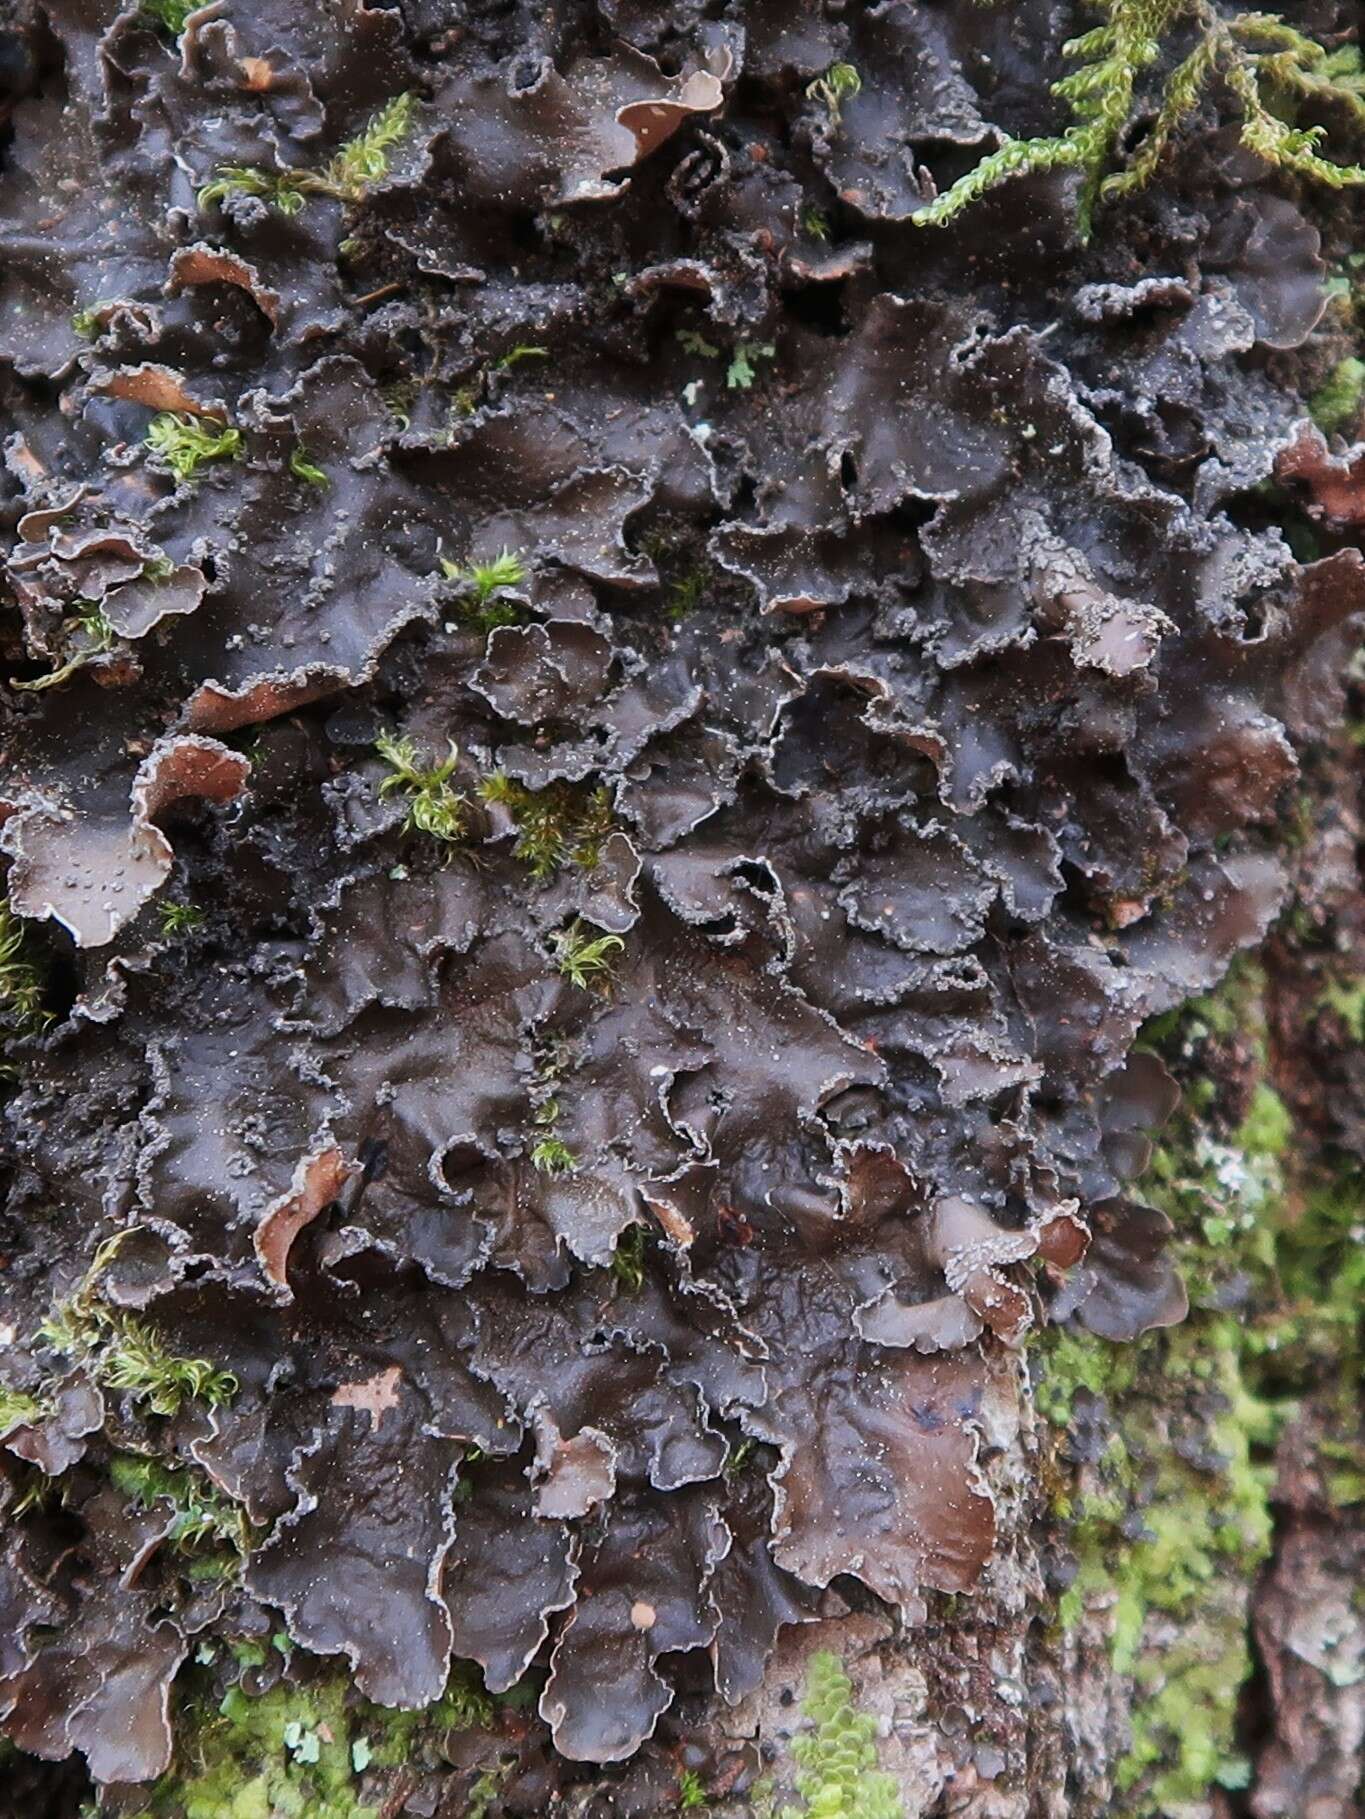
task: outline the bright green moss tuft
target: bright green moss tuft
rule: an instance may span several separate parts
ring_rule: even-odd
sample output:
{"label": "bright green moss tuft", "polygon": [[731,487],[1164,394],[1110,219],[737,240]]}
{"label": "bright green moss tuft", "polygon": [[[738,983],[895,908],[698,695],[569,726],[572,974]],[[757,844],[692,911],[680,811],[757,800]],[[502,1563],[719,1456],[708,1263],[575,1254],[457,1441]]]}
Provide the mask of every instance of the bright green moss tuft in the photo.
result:
{"label": "bright green moss tuft", "polygon": [[170,1540],[181,1551],[188,1552],[202,1547],[227,1546],[244,1560],[251,1547],[251,1528],[243,1508],[224,1497],[199,1472],[132,1454],[115,1454],[108,1467],[112,1483],[135,1508],[146,1509],[163,1502],[174,1512]]}
{"label": "bright green moss tuft", "polygon": [[422,834],[448,845],[459,841],[467,829],[465,796],[451,787],[450,780],[459,762],[458,749],[450,742],[448,756],[428,766],[421,763],[414,740],[384,732],[375,740],[375,750],[391,771],[378,787],[381,799],[400,792],[408,803],[403,831]]}
{"label": "bright green moss tuft", "polygon": [[458,616],[473,629],[486,633],[500,626],[521,624],[526,616],[523,605],[503,597],[507,590],[521,589],[530,578],[531,571],[521,554],[504,548],[497,557],[464,568],[444,557],[439,561],[445,579],[461,584],[462,595]]}
{"label": "bright green moss tuft", "polygon": [[239,458],[243,451],[241,431],[234,426],[187,413],[166,411],[157,414],[151,422],[145,439],[147,448],[180,480],[188,482],[194,479],[203,465],[219,461]]}
{"label": "bright green moss tuft", "polygon": [[297,215],[310,195],[321,195],[352,204],[359,202],[371,187],[389,173],[392,152],[412,128],[417,98],[408,92],[394,98],[375,113],[356,137],[342,145],[322,172],[305,170],[267,171],[255,167],[219,166],[213,179],[198,190],[197,205],[202,210],[237,195],[260,197],[285,215]]}
{"label": "bright green moss tuft", "polygon": [[[189,1757],[156,1783],[139,1819],[378,1819],[378,1808],[362,1799],[362,1776],[369,1767],[399,1767],[433,1750],[448,1731],[488,1728],[496,1711],[471,1664],[456,1663],[441,1700],[425,1710],[404,1711],[375,1706],[348,1691],[346,1675],[330,1670],[301,1684],[285,1680],[256,1697],[235,1686],[199,1716]],[[186,1703],[203,1681],[197,1669],[181,1689]],[[252,1665],[263,1663],[265,1650],[252,1650]]]}
{"label": "bright green moss tuft", "polygon": [[1315,423],[1325,431],[1350,431],[1360,419],[1365,392],[1365,361],[1351,355],[1338,363],[1326,380],[1312,395],[1309,401],[1309,410]]}
{"label": "bright green moss tuft", "polygon": [[41,1324],[40,1338],[57,1352],[80,1362],[91,1379],[105,1389],[124,1392],[138,1411],[172,1418],[187,1401],[198,1401],[210,1408],[226,1403],[235,1395],[239,1384],[231,1372],[216,1369],[209,1359],[172,1353],[148,1323],[102,1301],[99,1291],[100,1280],[123,1242],[137,1227],[129,1227],[101,1243],[79,1287]]}
{"label": "bright green moss tuft", "polygon": [[581,989],[609,993],[613,978],[613,955],[624,951],[625,943],[620,936],[613,934],[592,934],[579,918],[568,927],[551,935],[557,967],[562,976]]}
{"label": "bright green moss tuft", "polygon": [[705,1786],[700,1777],[695,1771],[683,1769],[679,1777],[678,1807],[680,1811],[695,1811],[705,1808],[709,1802]]}
{"label": "bright green moss tuft", "polygon": [[0,1434],[8,1433],[12,1428],[30,1423],[40,1418],[44,1411],[44,1404],[40,1398],[11,1388],[0,1382]]}
{"label": "bright green moss tuft", "polygon": [[184,30],[189,17],[199,6],[207,4],[209,0],[140,0],[139,10],[144,19],[165,29],[172,36],[178,38]]}
{"label": "bright green moss tuft", "polygon": [[203,910],[196,904],[171,900],[165,900],[157,906],[157,914],[162,934],[170,938],[194,932],[204,925],[205,917]]}
{"label": "bright green moss tuft", "polygon": [[860,73],[855,66],[846,62],[834,62],[824,73],[809,84],[806,91],[808,97],[821,103],[826,109],[832,130],[837,131],[842,122],[843,103],[860,93],[863,85]]}
{"label": "bright green moss tuft", "polygon": [[300,444],[290,453],[289,470],[294,477],[307,484],[320,488],[326,488],[330,483],[326,472],[312,460],[304,446]]}

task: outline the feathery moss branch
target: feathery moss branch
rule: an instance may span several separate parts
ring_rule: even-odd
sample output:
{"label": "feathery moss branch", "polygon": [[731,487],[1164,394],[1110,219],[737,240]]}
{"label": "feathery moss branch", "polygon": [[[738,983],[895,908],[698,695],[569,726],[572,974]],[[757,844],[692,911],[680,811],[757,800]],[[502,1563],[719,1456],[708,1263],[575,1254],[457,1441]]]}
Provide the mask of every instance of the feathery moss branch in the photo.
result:
{"label": "feathery moss branch", "polygon": [[202,211],[235,195],[257,196],[287,216],[297,215],[309,195],[324,195],[351,205],[360,201],[371,187],[389,173],[392,151],[412,127],[417,97],[407,91],[392,99],[376,112],[357,136],[342,145],[321,173],[304,169],[273,172],[256,167],[220,166],[211,181],[200,188],[196,201]]}
{"label": "feathery moss branch", "polygon": [[[912,218],[917,226],[943,226],[993,188],[1015,176],[1068,168],[1082,173],[1077,222],[1083,240],[1089,237],[1099,201],[1139,189],[1149,181],[1179,128],[1190,119],[1205,89],[1218,77],[1240,110],[1242,143],[1274,166],[1335,188],[1365,184],[1365,166],[1336,163],[1319,153],[1326,131],[1318,125],[1299,129],[1273,110],[1268,95],[1292,106],[1296,97],[1340,104],[1355,125],[1365,124],[1365,85],[1353,47],[1334,54],[1274,15],[1248,12],[1225,18],[1210,0],[1096,0],[1106,22],[1061,47],[1079,67],[1053,85],[1053,93],[1069,105],[1075,120],[1061,135],[1007,141]],[[1194,46],[1161,80],[1156,115],[1127,168],[1111,171],[1119,138],[1134,115],[1140,77],[1163,60],[1174,28],[1189,24],[1197,34]]]}
{"label": "feathery moss branch", "polygon": [[578,1169],[578,1159],[566,1143],[553,1133],[560,1111],[558,1100],[552,1097],[541,1103],[535,1114],[535,1122],[545,1133],[536,1140],[530,1151],[530,1160],[537,1171],[553,1177],[560,1177],[575,1174]]}
{"label": "feathery moss branch", "polygon": [[393,98],[375,113],[357,136],[343,145],[329,163],[315,187],[318,191],[348,202],[360,201],[367,189],[388,174],[393,150],[404,138],[412,126],[417,98],[409,91]]}

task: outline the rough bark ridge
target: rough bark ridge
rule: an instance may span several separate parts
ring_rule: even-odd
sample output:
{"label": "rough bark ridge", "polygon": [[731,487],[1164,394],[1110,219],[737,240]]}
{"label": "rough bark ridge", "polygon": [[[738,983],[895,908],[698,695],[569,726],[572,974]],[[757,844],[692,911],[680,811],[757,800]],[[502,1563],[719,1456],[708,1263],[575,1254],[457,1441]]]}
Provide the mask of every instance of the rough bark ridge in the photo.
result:
{"label": "rough bark ridge", "polygon": [[33,1],[0,30],[7,258],[0,279],[4,682],[0,686],[0,1012],[5,1040],[0,1368],[0,1704],[16,1812],[88,1782],[99,1810],[162,1819],[711,1811],[759,1815],[1350,1814],[1365,1728],[1359,1396],[1360,880],[1343,702],[1365,602],[1351,150],[1365,116],[1360,49],[1331,4],[1272,19],[1187,0],[1103,0],[1094,23],[1052,3],[409,5]]}

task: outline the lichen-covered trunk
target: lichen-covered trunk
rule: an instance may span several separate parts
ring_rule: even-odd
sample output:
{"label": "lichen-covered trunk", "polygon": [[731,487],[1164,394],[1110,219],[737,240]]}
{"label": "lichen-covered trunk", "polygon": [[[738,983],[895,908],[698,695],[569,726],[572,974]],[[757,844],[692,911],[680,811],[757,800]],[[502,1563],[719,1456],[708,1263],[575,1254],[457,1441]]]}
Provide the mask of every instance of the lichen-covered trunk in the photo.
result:
{"label": "lichen-covered trunk", "polygon": [[643,1819],[689,1809],[724,1819],[1345,1819],[1357,1809],[1365,1725],[1360,1307],[1365,1249],[1365,942],[1356,715],[1365,586],[1359,19],[1343,0],[1292,0],[1284,17],[1186,0],[12,0],[0,17],[0,1819]]}
{"label": "lichen-covered trunk", "polygon": [[[758,1733],[793,1774],[792,1740],[821,1733],[801,1702],[815,1651],[837,1654],[849,1678],[849,1706],[873,1717],[862,1772],[888,1772],[906,1818],[1087,1819],[1123,1814],[1200,1819],[1358,1819],[1365,1796],[1365,1068],[1365,893],[1360,872],[1362,779],[1357,745],[1346,731],[1310,767],[1296,809],[1294,895],[1273,936],[1218,989],[1143,1032],[1177,1074],[1183,1098],[1134,1189],[1171,1214],[1192,1304],[1186,1320],[1126,1347],[1055,1329],[999,1365],[1000,1396],[988,1470],[1001,1514],[998,1556],[973,1598],[929,1600],[922,1622],[903,1627],[881,1612],[831,1603],[819,1625],[788,1634],[762,1693],[706,1736],[719,1749]],[[831,1812],[862,1813],[855,1795]]]}

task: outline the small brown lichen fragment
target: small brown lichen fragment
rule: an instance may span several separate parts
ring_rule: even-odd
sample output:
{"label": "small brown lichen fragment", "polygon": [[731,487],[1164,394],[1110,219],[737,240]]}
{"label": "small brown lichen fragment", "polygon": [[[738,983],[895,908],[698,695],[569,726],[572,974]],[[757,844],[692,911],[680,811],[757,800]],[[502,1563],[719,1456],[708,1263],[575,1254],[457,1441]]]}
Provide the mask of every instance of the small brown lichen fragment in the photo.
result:
{"label": "small brown lichen fragment", "polygon": [[561,1436],[551,1415],[537,1410],[536,1425],[537,1445],[535,1467],[538,1481],[534,1508],[537,1517],[564,1520],[582,1518],[612,1497],[616,1483],[616,1451],[607,1435],[588,1426],[566,1439]]}
{"label": "small brown lichen fragment", "polygon": [[381,1425],[386,1412],[397,1407],[399,1402],[397,1386],[402,1376],[401,1366],[392,1366],[361,1382],[340,1384],[331,1398],[332,1406],[360,1410],[368,1414],[376,1430]]}
{"label": "small brown lichen fragment", "polygon": [[1308,514],[1338,529],[1349,529],[1365,523],[1365,451],[1352,449],[1333,456],[1321,431],[1305,423],[1292,443],[1280,453],[1276,463],[1276,477],[1282,481],[1299,482],[1308,490]]}
{"label": "small brown lichen fragment", "polygon": [[[242,258],[221,249],[199,243],[189,247],[178,249],[170,261],[167,289],[172,294],[188,287],[218,283],[233,285],[248,294],[272,324],[278,323],[281,301],[279,294],[264,284],[257,270]],[[158,408],[185,408],[180,405]]]}
{"label": "small brown lichen fragment", "polygon": [[289,1194],[272,1203],[258,1225],[254,1237],[255,1250],[265,1275],[278,1288],[288,1293],[287,1269],[290,1249],[301,1230],[319,1216],[358,1170],[334,1145],[299,1163]]}
{"label": "small brown lichen fragment", "polygon": [[225,415],[222,403],[201,401],[190,392],[183,375],[163,365],[151,362],[96,377],[91,383],[91,390],[107,393],[111,397],[145,406],[154,411],[168,411],[220,419]]}
{"label": "small brown lichen fragment", "polygon": [[157,742],[131,779],[131,821],[83,816],[78,807],[28,807],[10,817],[4,827],[5,848],[14,855],[9,892],[11,906],[19,915],[60,920],[81,947],[106,946],[169,877],[173,856],[170,843],[154,821],[171,803],[188,796],[223,803],[240,794],[252,767],[243,756],[214,741],[180,734]]}

